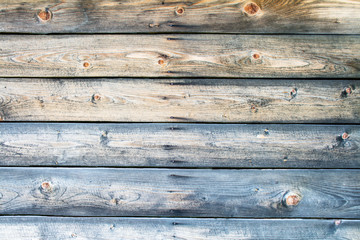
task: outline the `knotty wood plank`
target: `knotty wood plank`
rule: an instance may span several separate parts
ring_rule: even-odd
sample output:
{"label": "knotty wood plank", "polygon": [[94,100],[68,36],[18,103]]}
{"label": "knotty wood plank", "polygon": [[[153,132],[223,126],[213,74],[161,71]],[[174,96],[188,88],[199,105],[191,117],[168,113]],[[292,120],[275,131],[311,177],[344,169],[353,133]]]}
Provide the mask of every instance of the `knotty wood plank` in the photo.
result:
{"label": "knotty wood plank", "polygon": [[0,217],[0,239],[8,240],[9,239],[55,239],[71,239],[75,238],[86,239],[152,239],[239,239],[275,239],[282,240],[297,239],[324,240],[343,239],[354,240],[359,239],[360,227],[360,221],[356,220],[322,220],[276,219],[210,219],[160,218],[87,218],[30,217]]}
{"label": "knotty wood plank", "polygon": [[151,169],[53,168],[0,168],[0,214],[23,214],[77,216],[152,216],[217,217],[309,217],[332,218],[359,218],[360,208],[360,170],[224,170],[187,170]]}
{"label": "knotty wood plank", "polygon": [[[0,127],[0,166],[119,166],[126,167],[130,166],[139,167],[209,167],[232,168],[236,167],[257,168],[360,168],[360,127],[351,125],[341,126],[283,125],[262,125],[176,124],[44,124],[2,123]],[[343,139],[344,132],[348,134],[349,138]]]}
{"label": "knotty wood plank", "polygon": [[168,0],[164,1],[156,0],[143,1],[137,0],[122,0],[121,2],[113,0],[41,0],[31,1],[14,0],[0,2],[0,32],[39,33],[74,33],[79,32],[86,33],[155,32],[222,32],[245,33],[327,33],[360,34],[360,2],[348,0],[324,0],[320,1],[312,0],[259,0],[249,1],[245,0],[231,1],[216,0],[212,1],[186,0],[187,1]]}
{"label": "knotty wood plank", "polygon": [[218,122],[237,123],[241,122],[284,123],[360,123],[360,103],[359,80],[328,80],[324,81],[304,80],[270,80],[220,79],[75,79],[12,79],[0,79],[0,116],[3,121],[91,121],[136,122]]}
{"label": "knotty wood plank", "polygon": [[178,77],[182,76],[213,77],[265,77],[269,78],[288,77],[316,77],[323,78],[360,77],[360,36],[295,35],[291,36],[235,35],[49,35],[45,36],[33,35],[1,35],[0,40],[1,44],[0,59],[0,77],[72,77],[76,76],[87,77],[126,77]]}

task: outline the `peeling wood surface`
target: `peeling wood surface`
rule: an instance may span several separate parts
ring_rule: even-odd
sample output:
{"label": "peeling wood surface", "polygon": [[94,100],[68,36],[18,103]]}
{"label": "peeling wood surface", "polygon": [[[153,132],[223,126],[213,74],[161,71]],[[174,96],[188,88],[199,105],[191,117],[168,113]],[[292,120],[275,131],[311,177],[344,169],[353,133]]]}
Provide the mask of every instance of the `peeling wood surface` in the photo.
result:
{"label": "peeling wood surface", "polygon": [[171,218],[167,219],[161,218],[101,218],[97,217],[93,218],[82,218],[32,217],[0,217],[0,239],[6,240],[11,239],[25,240],[32,239],[54,239],[54,235],[58,239],[106,239],[110,240],[114,239],[184,239],[188,240],[199,239],[251,239],[266,240],[270,239],[285,240],[300,240],[304,239],[317,240],[331,240],[338,239],[357,240],[360,229],[360,222],[356,220],[342,220],[338,219],[330,220],[324,220],[274,219],[201,219]]}
{"label": "peeling wood surface", "polygon": [[[256,168],[360,168],[360,127],[351,125],[341,126],[289,125],[250,125],[188,124],[45,124],[1,123],[0,128],[0,166],[90,166],[153,167],[179,167]],[[344,133],[348,133],[348,138],[343,138]]]}
{"label": "peeling wood surface", "polygon": [[360,123],[360,107],[359,80],[277,80],[215,79],[72,79],[35,79],[1,78],[0,83],[0,116],[3,121],[80,121],[141,122],[198,122],[251,123],[255,122],[270,123]]}
{"label": "peeling wood surface", "polygon": [[158,169],[109,169],[97,168],[93,169],[75,168],[0,168],[0,214],[18,214],[74,216],[164,216],[173,217],[177,216],[190,217],[263,217],[267,218],[278,217],[309,217],[332,218],[359,218],[360,208],[360,170],[209,170],[192,170],[184,169],[180,170]]}
{"label": "peeling wood surface", "polygon": [[120,1],[110,0],[40,0],[32,1],[13,0],[0,2],[0,32],[37,33],[91,33],[96,32],[101,33],[146,32],[190,32],[255,33],[321,33],[360,34],[360,2],[356,0],[324,0],[320,1],[312,0],[256,0],[252,1],[240,0],[236,1],[222,0],[205,1],[187,0],[183,1],[171,0],[162,1],[158,0],[141,1],[137,0],[124,0]]}
{"label": "peeling wood surface", "polygon": [[282,77],[303,78],[307,77],[332,78],[360,77],[360,36],[294,35],[290,36],[282,35],[269,36],[253,35],[181,35],[48,35],[44,36],[34,35],[0,35],[0,76],[5,77],[110,77],[193,77],[231,77],[235,78],[256,77],[277,78]]}

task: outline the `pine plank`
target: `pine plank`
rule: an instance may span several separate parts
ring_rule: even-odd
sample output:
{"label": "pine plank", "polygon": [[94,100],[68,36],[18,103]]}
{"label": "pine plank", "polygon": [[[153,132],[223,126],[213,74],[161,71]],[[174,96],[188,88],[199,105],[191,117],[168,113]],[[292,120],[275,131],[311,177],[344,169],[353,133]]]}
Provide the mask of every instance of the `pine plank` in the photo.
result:
{"label": "pine plank", "polygon": [[300,240],[304,239],[315,240],[331,240],[335,239],[344,240],[357,240],[360,232],[360,221],[356,220],[315,220],[309,219],[305,220],[295,219],[212,219],[165,218],[86,218],[82,217],[78,218],[38,217],[0,217],[0,239],[6,240],[11,239],[25,240],[32,239],[105,239],[109,240],[128,239],[181,239],[185,240],[202,239],[222,239],[226,240],[243,239],[249,239],[266,240],[270,239],[285,240]]}
{"label": "pine plank", "polygon": [[184,169],[180,170],[156,169],[66,168],[0,168],[0,214],[79,216],[163,216],[173,217],[177,216],[188,217],[254,217],[259,218],[288,217],[297,218],[301,217],[334,218],[359,218],[360,208],[360,170],[218,170],[194,170]]}
{"label": "pine plank", "polygon": [[[91,124],[1,123],[0,128],[0,166],[89,166],[146,167],[187,167],[244,168],[360,168],[360,127],[352,125],[338,126],[310,125],[265,125],[201,124]],[[343,133],[348,133],[348,138],[343,139]]]}
{"label": "pine plank", "polygon": [[266,79],[262,80],[236,79],[123,79],[116,78],[106,79],[89,78],[85,79],[39,79],[1,78],[0,83],[0,118],[4,121],[48,121],[129,122],[183,122],[258,123],[360,123],[360,107],[359,80],[278,80]]}
{"label": "pine plank", "polygon": [[206,77],[257,78],[356,78],[360,77],[360,36],[328,35],[277,35],[273,36],[255,35],[205,35],[201,34],[175,35],[68,35],[10,35],[0,35],[0,77],[131,77]]}
{"label": "pine plank", "polygon": [[242,0],[235,1],[221,0],[187,0],[183,1],[171,0],[162,1],[158,0],[141,1],[137,0],[124,0],[120,1],[110,0],[34,0],[30,1],[13,0],[0,2],[0,32],[35,33],[95,33],[154,32],[219,32],[224,33],[228,32],[235,33],[311,33],[360,34],[360,2],[356,0],[324,0],[320,1],[312,0],[256,0],[252,1]]}

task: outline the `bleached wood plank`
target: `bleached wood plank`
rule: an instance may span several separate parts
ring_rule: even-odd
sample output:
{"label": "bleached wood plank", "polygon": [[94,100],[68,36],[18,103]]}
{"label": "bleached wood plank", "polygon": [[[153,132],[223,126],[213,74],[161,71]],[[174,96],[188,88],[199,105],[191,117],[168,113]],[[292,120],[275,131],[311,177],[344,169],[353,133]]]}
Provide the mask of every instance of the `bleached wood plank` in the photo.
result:
{"label": "bleached wood plank", "polygon": [[275,80],[215,79],[81,79],[19,79],[15,78],[7,79],[1,78],[0,83],[0,116],[3,121],[91,121],[98,122],[102,121],[119,122],[185,122],[268,123],[360,123],[360,103],[359,80]]}
{"label": "bleached wood plank", "polygon": [[0,32],[37,33],[95,33],[152,32],[201,32],[264,33],[313,33],[360,34],[360,2],[349,0],[324,0],[320,1],[312,0],[256,0],[252,1],[242,0],[235,1],[225,0],[187,0],[183,1],[169,0],[164,1],[156,0],[143,1],[137,0],[97,0],[96,2],[88,0],[34,0],[30,1],[13,0],[0,2]]}
{"label": "bleached wood plank", "polygon": [[230,77],[234,78],[257,77],[278,78],[282,77],[293,78],[301,77],[338,78],[350,77],[355,78],[360,77],[360,36],[294,35],[290,36],[286,35],[266,36],[260,35],[187,35],[180,35],[28,35],[0,35],[0,77],[127,77],[195,77]]}

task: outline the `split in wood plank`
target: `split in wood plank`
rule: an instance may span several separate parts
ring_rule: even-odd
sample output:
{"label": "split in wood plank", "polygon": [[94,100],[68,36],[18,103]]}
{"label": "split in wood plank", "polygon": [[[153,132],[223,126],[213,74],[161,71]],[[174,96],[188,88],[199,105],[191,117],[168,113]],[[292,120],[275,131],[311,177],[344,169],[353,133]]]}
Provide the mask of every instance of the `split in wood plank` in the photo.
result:
{"label": "split in wood plank", "polygon": [[194,170],[184,169],[180,170],[158,169],[64,168],[6,168],[0,168],[0,214],[15,214],[77,216],[163,216],[173,217],[177,216],[188,217],[254,217],[259,218],[290,217],[297,218],[301,217],[322,218],[360,218],[360,170],[288,170]]}
{"label": "split in wood plank", "polygon": [[124,77],[230,77],[235,78],[239,77],[296,78],[307,78],[311,77],[328,78],[360,77],[360,36],[328,35],[280,35],[274,36],[252,35],[181,35],[34,35],[0,35],[0,76],[5,77]]}
{"label": "split in wood plank", "polygon": [[351,125],[341,126],[285,125],[251,125],[187,124],[89,124],[1,123],[0,128],[0,166],[95,166],[148,167],[178,167],[253,168],[360,168],[360,127]]}
{"label": "split in wood plank", "polygon": [[360,221],[356,220],[348,220],[336,219],[332,220],[294,219],[206,219],[170,218],[109,218],[97,217],[93,218],[49,217],[0,217],[0,239],[6,240],[11,239],[24,240],[35,239],[57,239],[72,239],[76,238],[85,239],[106,239],[110,240],[127,239],[186,239],[190,240],[197,239],[222,239],[226,240],[241,239],[249,239],[266,240],[270,239],[285,240],[301,240],[305,239],[312,240],[329,240],[338,239],[357,240],[360,232]]}
{"label": "split in wood plank", "polygon": [[142,1],[138,0],[99,0],[95,1],[87,0],[38,0],[34,1],[13,0],[0,2],[0,32],[37,33],[108,33],[153,32],[195,32],[248,33],[311,33],[360,34],[360,2],[348,0],[324,0],[320,1],[312,0],[257,0],[249,1],[245,0],[231,1],[216,0],[212,1],[188,0],[184,1],[170,0],[163,1],[157,0]]}
{"label": "split in wood plank", "polygon": [[360,123],[360,80],[270,80],[218,79],[63,79],[32,79],[2,78],[0,82],[0,118],[4,121],[79,121],[146,122],[188,122],[265,123]]}

